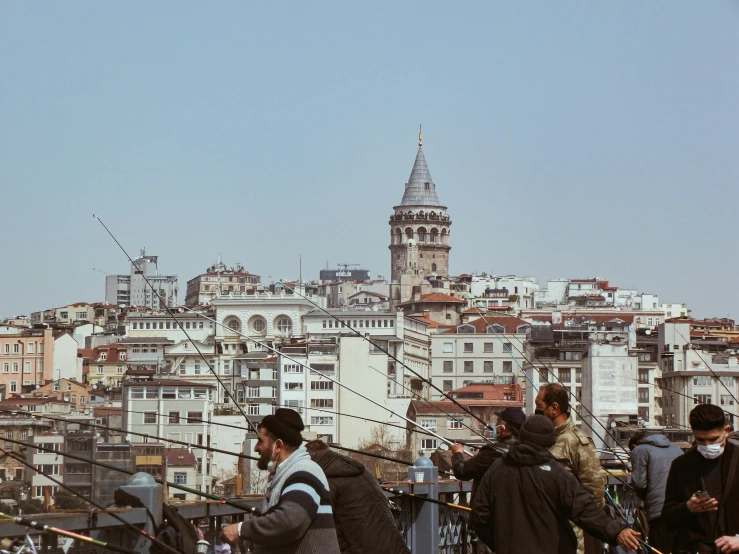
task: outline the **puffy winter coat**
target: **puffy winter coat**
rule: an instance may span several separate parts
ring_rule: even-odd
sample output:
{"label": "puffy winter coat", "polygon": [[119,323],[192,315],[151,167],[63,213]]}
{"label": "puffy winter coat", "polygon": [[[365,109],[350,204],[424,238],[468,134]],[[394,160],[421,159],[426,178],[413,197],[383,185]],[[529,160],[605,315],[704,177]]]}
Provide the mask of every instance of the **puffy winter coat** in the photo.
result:
{"label": "puffy winter coat", "polygon": [[501,458],[508,452],[509,448],[519,442],[515,436],[512,435],[500,441],[490,444],[484,444],[477,454],[466,460],[461,452],[453,454],[451,462],[454,475],[458,479],[464,481],[472,480],[472,497],[474,497],[480,482],[489,468],[496,460]]}
{"label": "puffy winter coat", "polygon": [[644,501],[648,519],[652,520],[661,517],[665,494],[665,488],[672,461],[683,454],[680,448],[672,444],[664,434],[654,434],[644,437],[633,450],[631,454],[632,469],[631,484]]}
{"label": "puffy winter coat", "polygon": [[388,501],[374,476],[360,463],[351,458],[328,450],[314,460],[322,468],[328,480],[340,550],[342,554],[411,554],[395,524]]}
{"label": "puffy winter coat", "polygon": [[609,518],[602,509],[597,506],[589,492],[558,462],[548,450],[527,444],[520,444],[511,447],[508,453],[487,471],[473,500],[470,521],[479,538],[497,554],[517,554],[526,553],[549,554],[571,554],[577,551],[577,541],[569,520],[599,539],[613,542],[626,525],[619,521]]}

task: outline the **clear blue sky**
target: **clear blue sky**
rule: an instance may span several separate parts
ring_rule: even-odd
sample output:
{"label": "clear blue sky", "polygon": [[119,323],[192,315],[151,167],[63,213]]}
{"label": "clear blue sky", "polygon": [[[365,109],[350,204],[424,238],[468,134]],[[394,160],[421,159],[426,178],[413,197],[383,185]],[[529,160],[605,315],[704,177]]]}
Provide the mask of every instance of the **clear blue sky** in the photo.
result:
{"label": "clear blue sky", "polygon": [[97,212],[129,250],[159,255],[162,271],[179,274],[181,287],[223,253],[226,263],[238,261],[265,278],[295,278],[302,253],[304,276],[315,277],[325,262],[361,262],[374,273],[389,273],[388,216],[400,198],[415,156],[417,124],[424,123],[424,150],[441,200],[453,218],[451,273],[479,271],[533,275],[538,278],[603,276],[617,284],[659,294],[663,302],[687,302],[697,316],[739,316],[737,225],[739,166],[739,5],[735,2],[373,2],[359,3],[133,2],[1,2],[0,7],[0,214],[1,226],[0,316],[8,316],[81,300],[103,300],[105,278],[92,267],[114,273],[127,271],[128,262],[90,215]]}

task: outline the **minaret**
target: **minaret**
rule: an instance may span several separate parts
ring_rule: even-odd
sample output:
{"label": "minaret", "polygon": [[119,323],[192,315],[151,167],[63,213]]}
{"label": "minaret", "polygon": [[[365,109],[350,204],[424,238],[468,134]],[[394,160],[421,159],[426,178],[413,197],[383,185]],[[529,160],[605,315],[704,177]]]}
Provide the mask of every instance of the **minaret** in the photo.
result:
{"label": "minaret", "polygon": [[389,221],[391,237],[389,248],[391,252],[391,280],[400,282],[402,273],[410,260],[406,260],[408,242],[413,240],[417,250],[417,263],[423,280],[433,276],[448,276],[450,247],[449,240],[451,221],[446,212],[447,208],[441,205],[437,197],[435,185],[432,180],[422,148],[422,133],[419,128],[417,155],[400,204],[394,207],[394,212]]}

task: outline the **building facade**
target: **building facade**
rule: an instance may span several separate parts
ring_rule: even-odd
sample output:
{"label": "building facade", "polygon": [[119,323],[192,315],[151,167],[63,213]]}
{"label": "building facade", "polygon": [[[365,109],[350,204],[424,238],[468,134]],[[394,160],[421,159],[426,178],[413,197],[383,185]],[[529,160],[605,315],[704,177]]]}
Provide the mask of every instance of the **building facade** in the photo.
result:
{"label": "building facade", "polygon": [[[142,249],[140,255],[132,262],[129,274],[107,275],[106,280],[105,301],[116,306],[137,306],[158,309],[163,307],[160,296],[169,307],[175,307],[178,303],[178,280],[176,275],[160,275],[158,267],[158,256],[146,255],[146,250]],[[146,280],[150,282],[155,292],[147,284]]]}
{"label": "building facade", "polygon": [[252,293],[261,287],[260,276],[246,271],[242,266],[228,267],[220,261],[208,268],[206,273],[197,276],[187,282],[185,305],[189,306],[209,304],[216,296],[216,290],[226,294],[233,293]]}

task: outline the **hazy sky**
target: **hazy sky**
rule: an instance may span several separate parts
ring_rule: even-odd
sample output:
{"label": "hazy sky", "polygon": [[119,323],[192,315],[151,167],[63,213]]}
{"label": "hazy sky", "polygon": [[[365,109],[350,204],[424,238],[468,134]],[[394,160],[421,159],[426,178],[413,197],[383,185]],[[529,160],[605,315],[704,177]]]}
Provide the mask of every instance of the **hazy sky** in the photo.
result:
{"label": "hazy sky", "polygon": [[97,212],[128,250],[159,255],[161,271],[179,274],[183,300],[186,282],[222,255],[267,278],[296,278],[302,253],[304,276],[316,278],[324,264],[361,262],[374,273],[389,274],[388,217],[400,199],[415,156],[418,123],[424,123],[424,149],[439,196],[452,217],[451,273],[482,271],[536,276],[540,282],[557,277],[607,277],[614,284],[659,294],[663,302],[687,302],[697,316],[739,316],[737,225],[739,166],[739,4],[735,2],[370,2],[360,3],[132,2],[14,2],[0,1],[0,260],[0,315],[7,316],[78,301],[98,301],[104,298],[104,276],[93,268],[115,273],[128,271],[127,260],[91,215]]}

